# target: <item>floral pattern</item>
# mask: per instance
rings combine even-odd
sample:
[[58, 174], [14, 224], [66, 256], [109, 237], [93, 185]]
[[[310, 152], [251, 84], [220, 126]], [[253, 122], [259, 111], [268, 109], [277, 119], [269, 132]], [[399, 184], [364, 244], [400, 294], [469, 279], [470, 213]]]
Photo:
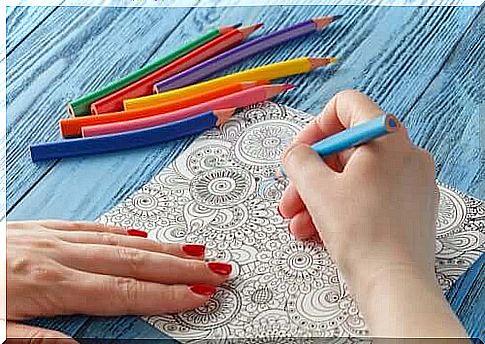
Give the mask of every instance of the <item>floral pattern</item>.
[[[219, 289], [209, 302], [195, 310], [179, 314], [150, 316], [145, 319], [161, 330], [182, 341], [197, 343], [212, 339], [222, 339], [228, 343], [241, 337], [250, 343], [313, 343], [315, 337], [347, 337], [327, 339], [324, 343], [365, 343], [369, 342], [355, 338], [368, 334], [365, 322], [329, 255], [317, 241], [296, 242], [287, 231], [287, 223], [278, 215], [277, 204], [287, 184], [284, 180], [273, 178], [279, 167], [280, 156], [295, 135], [312, 118], [304, 113], [268, 102], [242, 109], [219, 130], [210, 130], [200, 137], [168, 167], [154, 178], [139, 191], [99, 219], [105, 223], [149, 230], [150, 238], [161, 241], [180, 242], [197, 242], [206, 244], [208, 259], [231, 261], [234, 267], [233, 278]], [[482, 202], [441, 186], [440, 214], [437, 220], [436, 271], [439, 282], [445, 291], [484, 251], [485, 206]]]

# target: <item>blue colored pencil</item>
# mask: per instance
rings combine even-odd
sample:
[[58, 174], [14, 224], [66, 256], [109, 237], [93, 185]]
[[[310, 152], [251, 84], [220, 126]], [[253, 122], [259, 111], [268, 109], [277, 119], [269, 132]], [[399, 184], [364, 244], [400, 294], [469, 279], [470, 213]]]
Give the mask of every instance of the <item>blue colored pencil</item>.
[[[323, 157], [338, 153], [350, 148], [358, 146], [388, 134], [396, 131], [400, 126], [400, 121], [393, 115], [387, 113], [376, 118], [328, 137], [312, 145], [311, 148], [321, 156]], [[281, 176], [287, 177], [282, 167], [280, 171]]]
[[31, 157], [34, 162], [45, 160], [58, 159], [62, 158], [103, 153], [143, 147], [164, 142], [199, 133], [223, 124], [233, 115], [236, 109], [225, 109], [207, 112], [185, 119], [146, 129], [136, 130], [118, 134], [106, 135], [94, 137], [62, 140], [55, 142], [36, 144], [30, 146]]

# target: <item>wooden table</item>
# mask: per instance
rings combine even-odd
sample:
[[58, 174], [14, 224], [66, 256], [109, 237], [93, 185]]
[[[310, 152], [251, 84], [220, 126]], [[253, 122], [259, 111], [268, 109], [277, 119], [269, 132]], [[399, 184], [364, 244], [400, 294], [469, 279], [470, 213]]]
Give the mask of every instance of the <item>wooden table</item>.
[[[485, 55], [483, 31], [485, 19], [483, 7], [420, 7], [306, 6], [276, 7], [159, 8], [18, 7], [7, 11], [7, 208], [8, 220], [21, 219], [54, 218], [93, 220], [136, 190], [173, 160], [188, 143], [184, 140], [149, 148], [92, 157], [34, 164], [30, 161], [28, 147], [31, 143], [59, 139], [57, 120], [67, 116], [64, 107], [66, 102], [125, 74], [166, 53], [211, 27], [243, 21], [247, 24], [264, 21], [266, 32], [324, 14], [345, 14], [341, 20], [320, 34], [288, 44], [237, 66], [238, 69], [298, 56], [338, 55], [340, 63], [309, 75], [294, 77], [290, 81], [298, 85], [298, 91], [280, 97], [276, 101], [316, 114], [333, 94], [345, 88], [356, 88], [369, 94], [388, 111], [395, 113], [405, 122], [415, 143], [433, 152], [436, 161], [438, 178], [441, 182], [484, 200], [483, 134], [480, 130], [484, 120], [478, 106], [483, 103], [483, 63]], [[134, 338], [163, 338], [161, 334], [136, 317], [100, 318], [79, 316], [42, 320], [36, 323], [62, 330], [77, 337]], [[452, 305], [472, 336], [483, 335], [484, 313], [484, 255], [447, 294]]]

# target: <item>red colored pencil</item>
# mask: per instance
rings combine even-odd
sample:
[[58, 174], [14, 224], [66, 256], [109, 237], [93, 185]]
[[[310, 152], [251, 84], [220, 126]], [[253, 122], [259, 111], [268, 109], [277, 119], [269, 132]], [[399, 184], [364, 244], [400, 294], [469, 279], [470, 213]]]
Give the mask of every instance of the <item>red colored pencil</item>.
[[198, 64], [241, 43], [254, 32], [262, 26], [262, 24], [257, 24], [243, 28], [230, 30], [219, 37], [205, 44], [199, 48], [150, 74], [134, 83], [127, 86], [95, 102], [91, 106], [91, 111], [94, 115], [119, 111], [123, 110], [123, 99], [136, 98], [152, 94], [153, 90], [153, 85], [157, 82], [169, 77]]

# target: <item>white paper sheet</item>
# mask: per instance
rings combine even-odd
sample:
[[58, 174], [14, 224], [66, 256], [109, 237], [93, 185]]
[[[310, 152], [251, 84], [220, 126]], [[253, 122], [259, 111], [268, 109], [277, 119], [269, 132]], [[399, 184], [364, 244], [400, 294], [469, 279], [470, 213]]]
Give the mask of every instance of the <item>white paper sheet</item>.
[[[205, 243], [209, 258], [232, 262], [234, 269], [234, 278], [222, 287], [205, 306], [183, 314], [146, 317], [146, 320], [164, 332], [182, 341], [195, 342], [200, 340], [249, 338], [281, 342], [281, 337], [358, 337], [367, 334], [366, 326], [355, 302], [342, 281], [329, 255], [315, 242], [298, 242], [289, 235], [286, 222], [277, 214], [277, 205], [286, 184], [273, 178], [279, 166], [281, 154], [292, 138], [311, 118], [304, 113], [269, 102], [239, 111], [221, 130], [214, 129], [201, 136], [168, 167], [128, 199], [100, 218], [102, 222], [132, 228], [148, 230], [150, 237], [160, 241]], [[485, 208], [482, 202], [440, 186], [441, 202], [437, 228], [436, 272], [441, 285], [445, 291], [484, 251], [484, 220]]]

